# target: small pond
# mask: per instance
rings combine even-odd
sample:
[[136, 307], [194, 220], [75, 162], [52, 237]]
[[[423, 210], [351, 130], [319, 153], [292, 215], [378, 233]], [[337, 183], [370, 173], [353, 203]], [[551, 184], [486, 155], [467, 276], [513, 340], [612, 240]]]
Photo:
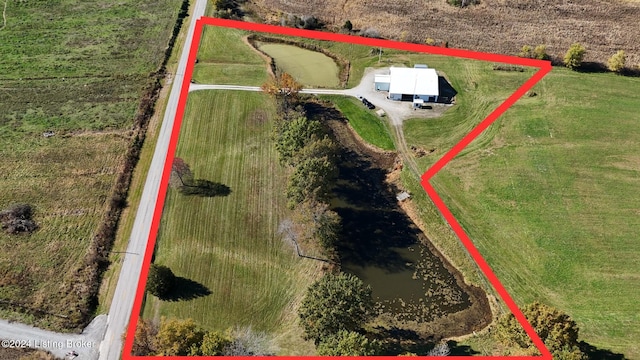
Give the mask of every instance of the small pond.
[[258, 48], [265, 53], [274, 59], [276, 66], [294, 77], [299, 82], [307, 87], [323, 87], [328, 88], [339, 86], [339, 68], [332, 58], [322, 53], [301, 48], [297, 46], [277, 43], [259, 43]]

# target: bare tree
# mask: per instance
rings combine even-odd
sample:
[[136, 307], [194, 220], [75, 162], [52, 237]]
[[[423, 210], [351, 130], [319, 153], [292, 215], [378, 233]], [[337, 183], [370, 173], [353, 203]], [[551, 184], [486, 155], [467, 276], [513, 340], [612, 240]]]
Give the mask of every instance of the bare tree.
[[193, 176], [189, 166], [182, 158], [175, 157], [173, 161], [170, 182], [174, 187], [189, 186]]
[[445, 342], [438, 344], [432, 349], [427, 353], [427, 356], [447, 356], [450, 354], [450, 350], [449, 345]]

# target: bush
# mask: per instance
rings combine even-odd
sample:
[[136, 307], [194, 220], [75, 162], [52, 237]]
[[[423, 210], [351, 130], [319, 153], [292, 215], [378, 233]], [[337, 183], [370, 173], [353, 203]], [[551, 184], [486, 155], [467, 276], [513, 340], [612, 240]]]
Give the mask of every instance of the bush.
[[533, 56], [535, 59], [542, 60], [549, 60], [550, 58], [546, 51], [546, 46], [541, 44], [541, 45], [536, 46], [536, 47], [533, 51]]
[[[554, 358], [558, 358], [561, 354], [580, 355], [580, 351], [578, 348], [578, 334], [579, 330], [576, 323], [566, 314], [554, 308], [536, 302], [526, 306], [521, 310], [529, 322], [550, 351], [554, 354]], [[496, 335], [498, 340], [508, 345], [515, 346], [525, 349], [533, 350], [534, 346], [529, 337], [524, 330], [513, 314], [507, 314], [498, 321]]]
[[350, 32], [353, 30], [353, 26], [350, 20], [346, 20], [342, 28], [347, 31]]
[[330, 336], [322, 341], [317, 348], [318, 355], [325, 356], [371, 356], [380, 355], [381, 350], [381, 346], [379, 342], [375, 340], [370, 340], [362, 334], [356, 332], [341, 330], [337, 334]]
[[161, 299], [167, 296], [171, 291], [176, 282], [176, 278], [171, 269], [163, 265], [151, 264], [149, 270], [147, 283], [146, 288], [147, 291]]
[[624, 51], [620, 50], [610, 58], [609, 58], [608, 62], [608, 66], [609, 70], [618, 73], [622, 72], [625, 67], [626, 61], [626, 56]]
[[566, 67], [574, 70], [579, 68], [581, 66], [586, 50], [582, 45], [578, 43], [573, 43], [565, 55], [563, 60]]

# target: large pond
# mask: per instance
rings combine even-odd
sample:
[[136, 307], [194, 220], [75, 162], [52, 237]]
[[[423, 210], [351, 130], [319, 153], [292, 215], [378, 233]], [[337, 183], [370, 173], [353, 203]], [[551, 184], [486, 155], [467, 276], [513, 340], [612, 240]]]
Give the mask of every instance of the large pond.
[[299, 82], [305, 86], [316, 87], [337, 87], [339, 84], [339, 68], [332, 58], [322, 53], [301, 48], [296, 46], [276, 43], [259, 43], [258, 48], [265, 53], [274, 59], [276, 66], [294, 77]]

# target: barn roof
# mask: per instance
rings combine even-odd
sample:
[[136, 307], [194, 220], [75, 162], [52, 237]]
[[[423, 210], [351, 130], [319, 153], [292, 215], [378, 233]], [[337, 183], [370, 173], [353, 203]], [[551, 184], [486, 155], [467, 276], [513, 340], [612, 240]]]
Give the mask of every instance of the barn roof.
[[438, 76], [435, 69], [427, 68], [410, 68], [390, 67], [390, 83], [389, 94], [405, 94], [426, 95], [435, 96], [439, 95], [439, 89]]

